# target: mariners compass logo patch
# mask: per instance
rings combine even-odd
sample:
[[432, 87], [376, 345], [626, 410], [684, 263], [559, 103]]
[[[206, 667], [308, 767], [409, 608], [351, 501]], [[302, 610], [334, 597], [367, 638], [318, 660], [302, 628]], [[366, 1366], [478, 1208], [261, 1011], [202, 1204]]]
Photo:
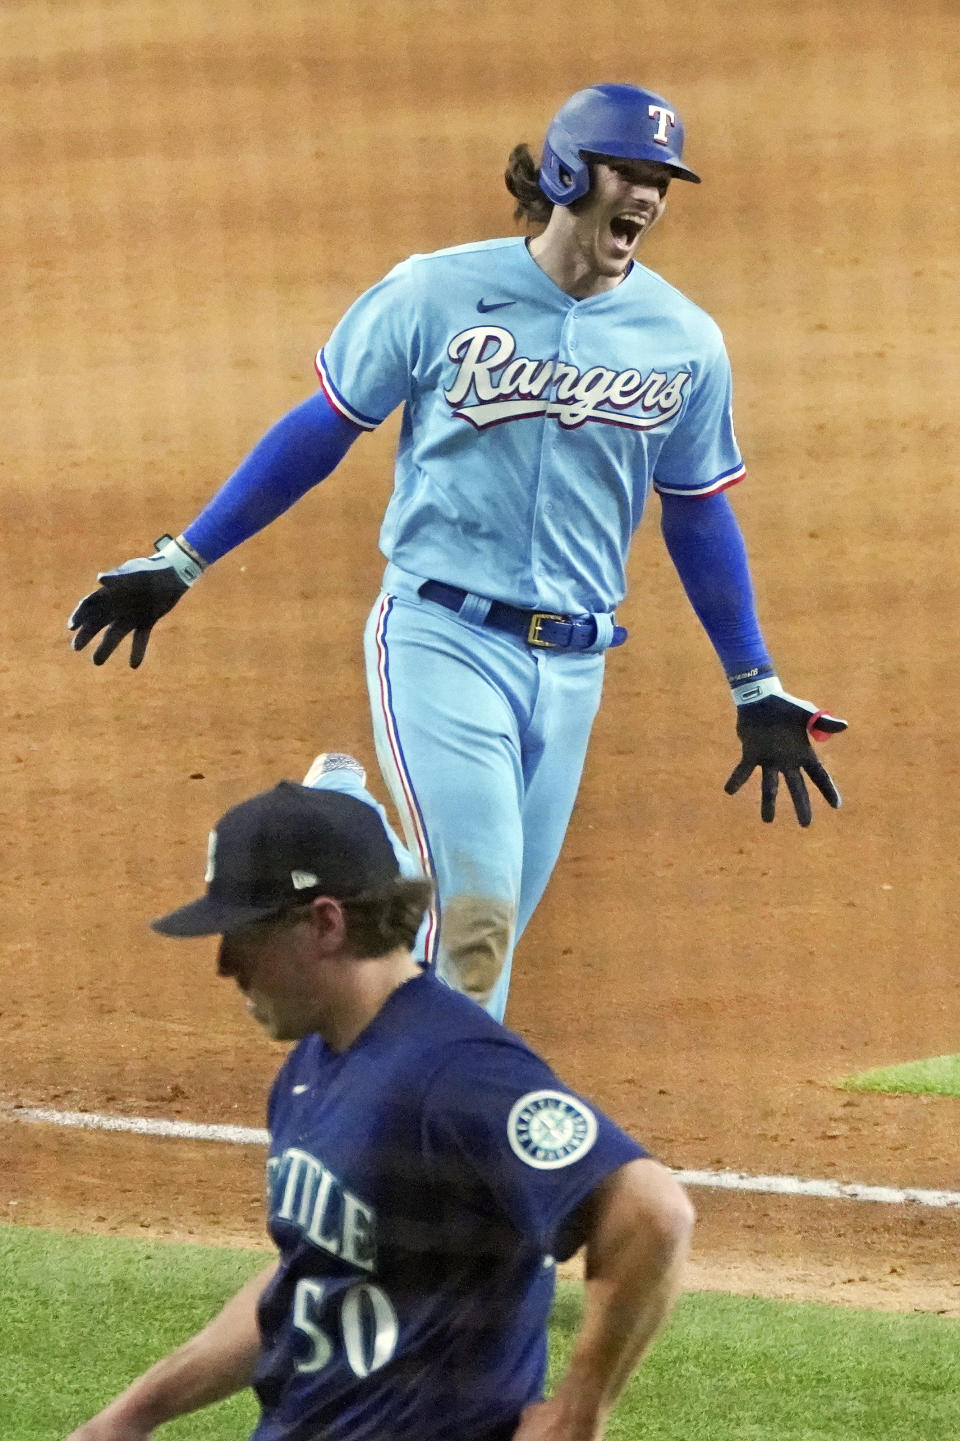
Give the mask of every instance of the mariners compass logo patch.
[[515, 1154], [526, 1164], [537, 1169], [556, 1169], [573, 1163], [589, 1151], [597, 1138], [597, 1123], [593, 1112], [575, 1097], [553, 1090], [541, 1090], [524, 1095], [512, 1106], [507, 1125], [509, 1143]]

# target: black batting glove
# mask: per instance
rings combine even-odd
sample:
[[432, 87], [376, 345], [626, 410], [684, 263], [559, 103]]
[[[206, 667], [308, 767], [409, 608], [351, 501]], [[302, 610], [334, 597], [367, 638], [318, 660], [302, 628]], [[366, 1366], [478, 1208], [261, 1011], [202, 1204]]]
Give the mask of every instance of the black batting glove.
[[129, 665], [137, 669], [143, 660], [153, 625], [175, 605], [202, 573], [204, 566], [177, 541], [166, 535], [155, 542], [156, 555], [132, 559], [114, 569], [98, 574], [99, 588], [83, 598], [69, 618], [68, 629], [74, 632], [72, 647], [76, 652], [83, 649], [102, 631], [106, 631], [92, 657], [94, 665], [102, 665], [113, 653], [124, 638], [133, 632]]
[[785, 693], [776, 677], [769, 677], [750, 686], [739, 687], [740, 694], [761, 692], [760, 698], [740, 700], [736, 689], [733, 696], [737, 702], [737, 733], [742, 745], [742, 757], [723, 788], [727, 794], [735, 794], [759, 766], [761, 771], [761, 819], [768, 824], [774, 820], [780, 775], [785, 779], [800, 825], [805, 828], [811, 824], [812, 812], [804, 774], [809, 778], [833, 809], [841, 806], [841, 797], [829, 774], [816, 755], [811, 742], [825, 740], [847, 728], [847, 722], [818, 709], [811, 703]]

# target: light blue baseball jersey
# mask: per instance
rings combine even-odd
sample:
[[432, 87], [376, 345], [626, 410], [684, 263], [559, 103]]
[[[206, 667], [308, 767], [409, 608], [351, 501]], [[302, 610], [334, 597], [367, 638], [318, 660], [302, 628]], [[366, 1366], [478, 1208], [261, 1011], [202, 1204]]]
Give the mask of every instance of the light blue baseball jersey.
[[625, 559], [651, 487], [670, 494], [706, 495], [732, 484], [745, 473], [732, 423], [730, 366], [719, 329], [709, 316], [651, 270], [637, 264], [614, 290], [578, 301], [561, 290], [533, 260], [522, 237], [481, 242], [408, 258], [353, 304], [316, 358], [326, 395], [339, 411], [364, 429], [374, 429], [401, 403], [404, 407], [394, 489], [381, 529], [380, 547], [395, 567], [518, 606], [571, 613], [612, 611], [626, 593]]

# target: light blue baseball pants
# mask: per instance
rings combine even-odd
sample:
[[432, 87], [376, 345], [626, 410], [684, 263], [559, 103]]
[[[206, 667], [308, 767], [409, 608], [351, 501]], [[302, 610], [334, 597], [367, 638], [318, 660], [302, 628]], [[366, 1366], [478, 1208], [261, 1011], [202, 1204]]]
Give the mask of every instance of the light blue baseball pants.
[[431, 601], [383, 592], [372, 610], [365, 632], [366, 667], [377, 756], [410, 850], [425, 873], [436, 879], [438, 900], [423, 935], [426, 955], [445, 981], [472, 996], [499, 1020], [506, 1010], [513, 950], [542, 895], [556, 863], [577, 794], [592, 724], [600, 701], [604, 669], [604, 653], [538, 650], [510, 635], [471, 623]]

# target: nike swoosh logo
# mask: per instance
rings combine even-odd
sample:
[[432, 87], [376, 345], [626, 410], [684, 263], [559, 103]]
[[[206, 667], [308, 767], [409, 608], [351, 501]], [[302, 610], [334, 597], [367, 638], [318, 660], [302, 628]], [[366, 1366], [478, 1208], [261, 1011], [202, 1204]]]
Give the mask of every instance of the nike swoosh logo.
[[482, 299], [477, 302], [477, 310], [481, 313], [487, 313], [511, 306], [517, 302], [514, 301], [487, 303]]

